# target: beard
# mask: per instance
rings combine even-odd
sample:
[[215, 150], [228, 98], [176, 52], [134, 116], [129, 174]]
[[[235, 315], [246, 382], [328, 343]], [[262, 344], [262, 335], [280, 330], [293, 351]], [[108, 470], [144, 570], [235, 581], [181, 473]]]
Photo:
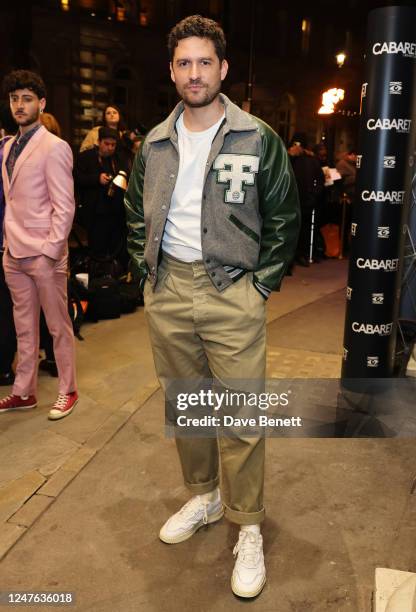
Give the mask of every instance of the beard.
[[40, 115], [40, 111], [39, 110], [23, 115], [24, 116], [15, 115], [14, 118], [16, 122], [19, 126], [24, 127], [28, 126], [34, 123], [39, 120]]
[[198, 85], [202, 85], [202, 88], [200, 92], [201, 97], [198, 98], [194, 97], [192, 93], [188, 93], [186, 86], [177, 91], [186, 105], [192, 108], [199, 108], [207, 106], [211, 104], [219, 94], [221, 90], [221, 82], [219, 82], [217, 86], [213, 89], [211, 89], [201, 83], [195, 83]]

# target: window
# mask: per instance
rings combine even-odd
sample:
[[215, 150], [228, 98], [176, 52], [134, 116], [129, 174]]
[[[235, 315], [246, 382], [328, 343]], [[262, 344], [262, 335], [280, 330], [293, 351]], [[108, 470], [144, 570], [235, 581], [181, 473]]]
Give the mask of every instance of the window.
[[296, 121], [296, 102], [294, 96], [289, 93], [284, 93], [279, 100], [279, 105], [276, 111], [276, 115], [277, 121], [275, 122], [276, 130], [285, 143], [288, 144], [295, 129]]
[[123, 63], [114, 67], [113, 71], [112, 94], [112, 99], [114, 103], [121, 107], [122, 112], [125, 114], [127, 110], [129, 102], [129, 92], [133, 79], [132, 72], [129, 66]]
[[102, 111], [109, 99], [108, 65], [109, 61], [108, 55], [100, 49], [84, 47], [79, 52], [79, 62], [74, 64], [74, 73], [73, 86], [74, 90], [73, 103], [74, 122], [73, 129], [73, 134], [74, 144], [77, 144], [83, 136], [102, 116]]

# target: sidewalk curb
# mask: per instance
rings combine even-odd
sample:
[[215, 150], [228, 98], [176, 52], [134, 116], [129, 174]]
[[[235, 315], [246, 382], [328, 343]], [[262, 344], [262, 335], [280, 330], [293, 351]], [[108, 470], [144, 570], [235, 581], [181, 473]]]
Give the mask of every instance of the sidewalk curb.
[[54, 474], [47, 479], [36, 470], [32, 474], [36, 481], [29, 492], [24, 486], [24, 493], [17, 491], [23, 487], [20, 481], [27, 479], [25, 476], [6, 487], [10, 497], [21, 498], [19, 507], [16, 509], [12, 507], [10, 515], [0, 525], [0, 562], [20, 539], [50, 506], [70, 483], [143, 405], [159, 388], [159, 383], [155, 383], [144, 386], [133, 396], [112, 413], [104, 422], [85, 442]]

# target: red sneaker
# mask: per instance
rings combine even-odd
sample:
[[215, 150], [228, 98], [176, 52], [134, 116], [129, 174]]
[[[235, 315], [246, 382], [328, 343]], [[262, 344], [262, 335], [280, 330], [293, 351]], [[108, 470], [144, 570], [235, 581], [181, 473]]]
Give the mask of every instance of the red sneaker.
[[48, 418], [51, 420], [57, 420], [65, 417], [70, 414], [78, 401], [78, 395], [76, 391], [68, 394], [59, 394], [57, 399], [51, 410], [49, 411]]
[[0, 413], [16, 410], [25, 410], [35, 408], [37, 404], [36, 398], [32, 394], [25, 399], [16, 395], [12, 394], [7, 396], [0, 400]]

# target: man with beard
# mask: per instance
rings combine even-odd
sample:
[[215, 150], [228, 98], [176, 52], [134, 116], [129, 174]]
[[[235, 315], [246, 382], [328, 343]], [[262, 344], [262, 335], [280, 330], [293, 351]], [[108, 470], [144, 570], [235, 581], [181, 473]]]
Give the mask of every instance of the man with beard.
[[68, 251], [67, 240], [72, 224], [75, 208], [72, 173], [72, 153], [68, 144], [48, 131], [41, 124], [40, 116], [46, 106], [46, 93], [43, 81], [36, 73], [18, 69], [4, 78], [4, 92], [9, 96], [11, 112], [19, 128], [17, 135], [6, 144], [2, 168], [3, 183], [6, 202], [4, 225], [4, 241], [5, 251], [3, 259], [6, 280], [12, 296], [18, 347], [18, 360], [12, 394], [0, 400], [0, 413], [35, 408], [37, 404], [36, 395], [39, 343], [39, 314], [42, 307], [53, 342], [59, 378], [59, 392], [57, 400], [49, 412], [49, 419], [60, 419], [71, 413], [78, 399], [75, 378], [75, 355], [73, 331], [67, 308], [67, 267]]
[[[283, 142], [265, 123], [241, 110], [219, 91], [227, 72], [224, 32], [214, 21], [193, 15], [178, 23], [169, 34], [170, 73], [182, 100], [167, 119], [149, 133], [136, 157], [125, 200], [129, 230], [128, 245], [138, 278], [145, 282], [144, 297], [157, 374], [165, 391], [169, 381], [186, 379], [197, 383], [212, 379], [225, 386], [228, 379], [253, 379], [262, 386], [265, 374], [265, 304], [270, 292], [279, 286], [295, 250], [299, 221], [297, 190]], [[263, 495], [265, 439], [261, 436], [244, 437], [223, 435], [217, 437], [176, 437], [185, 484], [193, 496], [160, 530], [160, 540], [172, 544], [188, 540], [202, 525], [219, 520], [223, 515], [241, 527], [234, 553], [237, 557], [231, 581], [233, 593], [243, 597], [255, 597], [262, 589], [266, 580], [260, 524], [264, 518]], [[219, 490], [219, 465], [221, 469], [221, 494]]]

